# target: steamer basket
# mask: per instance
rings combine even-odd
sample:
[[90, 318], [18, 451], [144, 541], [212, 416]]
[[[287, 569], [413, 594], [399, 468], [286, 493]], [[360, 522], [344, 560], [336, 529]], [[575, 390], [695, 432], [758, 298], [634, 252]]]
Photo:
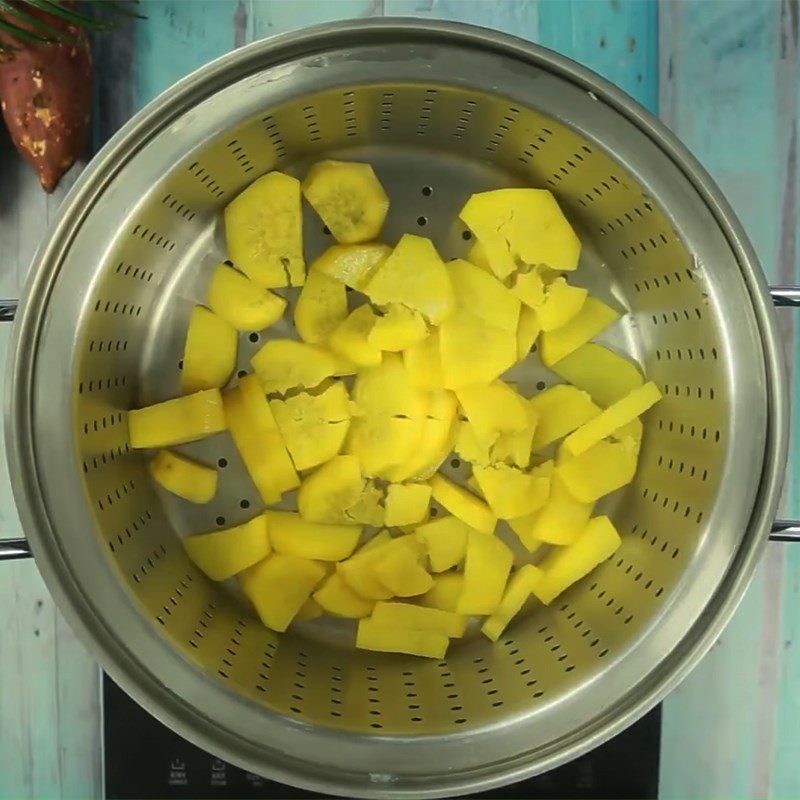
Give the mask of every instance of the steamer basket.
[[[732, 214], [701, 169], [659, 123], [614, 88], [567, 60], [511, 37], [458, 25], [395, 20], [337, 24], [260, 42], [217, 60], [168, 90], [121, 131], [84, 172], [36, 261], [16, 328], [6, 434], [17, 501], [40, 568], [65, 613], [118, 682], [161, 720], [200, 745], [259, 774], [317, 790], [353, 796], [442, 796], [488, 788], [550, 768], [602, 742], [653, 706], [712, 644], [745, 589], [774, 516], [785, 461], [786, 400], [769, 296], [759, 267]], [[144, 455], [128, 448], [126, 410], [178, 394], [179, 364], [190, 308], [203, 300], [212, 264], [226, 256], [219, 220], [224, 206], [254, 179], [273, 168], [302, 176], [310, 163], [328, 157], [370, 161], [393, 201], [384, 236], [390, 244], [408, 230], [430, 236], [446, 259], [464, 254], [468, 246], [456, 214], [471, 192], [509, 185], [551, 188], [582, 238], [585, 251], [575, 280], [628, 314], [603, 340], [639, 360], [665, 397], [647, 416], [637, 480], [606, 505], [624, 540], [619, 553], [548, 608], [540, 606], [511, 626], [495, 646], [478, 633], [454, 644], [443, 662], [355, 651], [351, 624], [309, 623], [282, 637], [265, 630], [233, 591], [210, 582], [186, 559], [178, 537], [246, 520], [262, 506], [227, 434], [180, 449], [209, 463], [223, 462], [219, 494], [209, 506], [192, 507], [154, 491]], [[531, 358], [510, 375], [528, 393], [558, 380]], [[309, 262], [330, 242], [319, 220], [305, 209], [306, 256]], [[239, 369], [244, 370], [266, 335], [292, 334], [289, 325], [241, 339]], [[464, 480], [464, 467], [447, 466], [450, 475]]]

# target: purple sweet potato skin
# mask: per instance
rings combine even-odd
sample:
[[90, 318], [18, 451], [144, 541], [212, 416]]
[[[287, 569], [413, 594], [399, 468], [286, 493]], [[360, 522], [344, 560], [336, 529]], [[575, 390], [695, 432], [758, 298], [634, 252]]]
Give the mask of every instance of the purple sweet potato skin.
[[[34, 14], [65, 33], [72, 40], [58, 43], [31, 43], [12, 40], [4, 34], [0, 34], [0, 106], [7, 127], [17, 149], [36, 171], [42, 186], [48, 194], [54, 190], [61, 178], [86, 151], [90, 126], [92, 94], [91, 54], [87, 37], [80, 28], [26, 5], [27, 13]], [[19, 19], [14, 19], [15, 24], [25, 26]]]

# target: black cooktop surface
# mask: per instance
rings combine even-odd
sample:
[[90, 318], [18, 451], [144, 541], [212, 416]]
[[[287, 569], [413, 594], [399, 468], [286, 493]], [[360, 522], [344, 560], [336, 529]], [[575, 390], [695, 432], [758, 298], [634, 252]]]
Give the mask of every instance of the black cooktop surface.
[[[189, 743], [162, 725], [120, 690], [108, 677], [104, 676], [104, 725], [105, 797], [122, 799], [179, 798], [258, 798], [267, 799], [320, 797], [315, 794], [264, 779], [226, 763]], [[621, 798], [657, 798], [662, 710], [658, 707], [639, 722], [600, 748], [558, 769], [513, 785], [473, 796], [504, 798]]]

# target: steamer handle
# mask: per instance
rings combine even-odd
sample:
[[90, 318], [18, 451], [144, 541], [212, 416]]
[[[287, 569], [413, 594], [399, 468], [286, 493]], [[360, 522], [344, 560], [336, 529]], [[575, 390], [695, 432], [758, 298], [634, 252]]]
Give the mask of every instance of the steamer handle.
[[800, 542], [800, 521], [794, 520], [777, 520], [773, 522], [772, 529], [770, 536], [770, 541], [791, 542]]
[[770, 293], [774, 305], [779, 308], [783, 307], [800, 308], [800, 286], [771, 286]]
[[[7, 539], [5, 540], [0, 540], [0, 561], [5, 560], [17, 559], [30, 557], [32, 555], [30, 547], [25, 539]], [[14, 318], [18, 303], [16, 300], [0, 299], [0, 322], [11, 322]]]
[[[778, 308], [800, 308], [800, 286], [772, 286], [769, 291], [774, 305]], [[794, 542], [800, 542], [800, 520], [777, 520], [773, 523], [770, 537], [771, 541]]]

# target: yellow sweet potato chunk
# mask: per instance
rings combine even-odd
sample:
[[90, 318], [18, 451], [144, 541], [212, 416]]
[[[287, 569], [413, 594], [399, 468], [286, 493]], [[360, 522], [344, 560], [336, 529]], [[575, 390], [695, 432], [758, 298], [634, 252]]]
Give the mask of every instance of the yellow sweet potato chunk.
[[501, 434], [491, 451], [493, 463], [503, 463], [525, 469], [529, 466], [531, 457], [532, 443], [537, 418], [534, 412], [530, 412], [534, 421], [528, 428], [518, 432]]
[[569, 285], [564, 278], [559, 277], [546, 287], [543, 302], [536, 308], [537, 316], [543, 332], [552, 331], [563, 326], [577, 315], [585, 303], [588, 293], [586, 289]]
[[578, 500], [584, 503], [593, 503], [601, 497], [631, 482], [635, 474], [638, 457], [638, 442], [630, 436], [616, 441], [603, 440], [578, 456], [564, 459], [556, 466], [556, 474], [560, 476], [568, 491]]
[[478, 241], [474, 239], [466, 255], [466, 260], [489, 274], [495, 276], [491, 268], [484, 246]]
[[376, 574], [376, 566], [385, 561], [394, 552], [398, 550], [404, 550], [411, 553], [417, 563], [420, 556], [420, 545], [411, 537], [404, 536], [397, 539], [392, 539], [386, 543], [360, 552], [337, 565], [337, 572], [350, 589], [366, 599], [379, 600], [389, 599], [393, 595], [392, 591], [379, 580]]
[[346, 374], [349, 370], [343, 360], [332, 353], [318, 346], [288, 339], [270, 339], [251, 359], [251, 363], [267, 393], [283, 393], [292, 388], [313, 389], [326, 378], [336, 375]]
[[493, 513], [500, 519], [511, 519], [528, 514], [542, 507], [549, 497], [552, 462], [547, 463], [529, 472], [524, 472], [520, 469], [502, 464], [497, 464], [486, 467], [478, 465], [473, 465], [473, 473]]
[[546, 298], [544, 281], [536, 268], [524, 264], [511, 278], [511, 293], [529, 308], [537, 309], [545, 303]]
[[387, 543], [393, 539], [389, 531], [384, 529], [380, 531], [362, 545], [356, 552], [358, 554], [364, 553], [374, 549]]
[[538, 568], [529, 564], [523, 566], [512, 575], [508, 582], [503, 597], [497, 610], [483, 622], [481, 630], [489, 639], [496, 642], [510, 622], [520, 611], [536, 585], [542, 580], [543, 572]]
[[523, 306], [520, 311], [520, 315], [516, 334], [517, 344], [517, 362], [523, 361], [528, 355], [536, 342], [541, 330], [536, 311], [528, 306]]
[[350, 589], [342, 579], [340, 573], [335, 573], [327, 577], [313, 595], [313, 598], [324, 611], [337, 616], [360, 619], [370, 615], [374, 606], [374, 602], [363, 598]]
[[376, 624], [388, 628], [430, 631], [443, 634], [449, 638], [459, 638], [463, 636], [466, 626], [466, 617], [454, 613], [408, 603], [379, 601], [375, 604], [371, 618]]
[[583, 503], [573, 497], [564, 484], [559, 474], [555, 472], [551, 480], [550, 495], [544, 506], [539, 510], [529, 515], [509, 520], [509, 524], [525, 547], [533, 553], [543, 542], [558, 545], [570, 544], [582, 531], [589, 519], [593, 508], [593, 503]]
[[271, 551], [266, 522], [262, 514], [248, 522], [228, 529], [190, 536], [182, 539], [182, 543], [187, 554], [191, 561], [212, 580], [219, 581], [225, 580], [266, 558]]
[[578, 348], [550, 368], [563, 379], [578, 388], [589, 393], [594, 401], [601, 407], [607, 407], [643, 384], [644, 380], [636, 364], [601, 345], [590, 342]]
[[564, 440], [563, 447], [568, 455], [577, 456], [638, 417], [661, 399], [661, 392], [653, 382], [649, 382], [636, 389], [601, 412], [572, 433]]
[[586, 343], [610, 324], [619, 318], [619, 313], [598, 299], [591, 297], [587, 297], [580, 310], [569, 322], [554, 330], [543, 332], [540, 336], [540, 344], [539, 348], [542, 361], [547, 367], [551, 367]]
[[301, 339], [310, 344], [327, 346], [333, 332], [348, 316], [348, 306], [345, 285], [317, 270], [311, 270], [308, 274], [294, 310], [294, 320], [296, 329]]
[[296, 512], [267, 510], [265, 515], [269, 537], [273, 548], [276, 552], [321, 561], [340, 561], [350, 556], [357, 546], [362, 530], [361, 526], [320, 524], [306, 521]]
[[331, 524], [383, 525], [383, 493], [370, 481], [364, 479], [357, 458], [352, 455], [338, 455], [304, 478], [298, 492], [298, 507], [300, 515], [307, 521]]
[[456, 395], [463, 411], [473, 430], [479, 444], [483, 448], [491, 449], [503, 434], [515, 434], [528, 432], [528, 456], [530, 452], [530, 444], [537, 422], [537, 415], [531, 407], [529, 402], [512, 387], [500, 380], [496, 380], [486, 386], [473, 384], [456, 389]]
[[370, 344], [382, 351], [400, 352], [421, 342], [428, 337], [428, 328], [421, 313], [396, 303], [390, 303], [382, 316], [377, 317], [367, 337]]
[[319, 395], [302, 393], [280, 400], [270, 401], [270, 406], [284, 442], [297, 470], [306, 470], [326, 462], [339, 453], [345, 441], [351, 414], [349, 397], [343, 383], [335, 382]]
[[325, 612], [313, 598], [309, 598], [301, 607], [295, 616], [293, 622], [310, 621], [319, 618]]
[[429, 631], [389, 628], [376, 624], [372, 619], [361, 619], [358, 624], [356, 648], [384, 652], [399, 653], [439, 659], [444, 657], [450, 640], [446, 635]]
[[359, 596], [369, 600], [389, 599], [394, 595], [376, 576], [372, 564], [358, 562], [352, 559], [341, 563], [337, 567], [337, 572], [348, 587]]
[[315, 588], [326, 576], [326, 569], [314, 561], [290, 555], [276, 553], [242, 572], [239, 578], [242, 590], [252, 603], [265, 626], [279, 632], [285, 631], [308, 599]]
[[585, 576], [614, 553], [621, 544], [620, 536], [608, 518], [603, 516], [591, 519], [573, 543], [552, 550], [539, 565], [543, 573], [542, 579], [533, 586], [533, 592], [543, 604], [548, 604], [570, 586]]
[[302, 244], [302, 221], [299, 180], [279, 172], [271, 172], [256, 180], [227, 206], [224, 213], [225, 234], [228, 252], [235, 265], [256, 283], [266, 288], [302, 285], [306, 276]]
[[468, 537], [464, 573], [463, 589], [456, 606], [457, 613], [468, 615], [489, 615], [496, 612], [501, 602], [513, 561], [512, 551], [498, 538], [472, 530], [468, 533]]
[[537, 273], [541, 277], [543, 282], [546, 287], [553, 283], [557, 278], [562, 277], [561, 272], [550, 268], [541, 264], [534, 267]]
[[354, 419], [345, 448], [347, 452], [358, 456], [362, 470], [368, 476], [389, 477], [393, 469], [405, 462], [415, 450], [419, 441], [429, 405], [429, 396], [413, 387], [400, 355], [386, 352], [381, 365], [360, 370], [353, 388], [353, 400], [361, 416]]
[[460, 573], [450, 572], [432, 576], [435, 583], [432, 588], [418, 599], [419, 603], [425, 607], [436, 608], [446, 611], [455, 612], [458, 602], [463, 590], [464, 575]]
[[426, 593], [432, 587], [433, 581], [430, 575], [419, 563], [418, 554], [406, 548], [396, 548], [374, 563], [374, 575], [393, 595], [401, 597], [409, 597]]
[[311, 270], [320, 272], [355, 290], [362, 291], [368, 282], [374, 270], [393, 251], [390, 247], [381, 243], [374, 242], [370, 243], [346, 245], [341, 244], [332, 246], [311, 264]]
[[459, 420], [457, 424], [457, 429], [454, 444], [454, 450], [461, 458], [469, 463], [487, 465], [492, 463], [492, 458], [490, 448], [485, 447], [481, 444], [473, 427], [469, 421], [465, 420]]
[[466, 490], [450, 481], [438, 472], [429, 481], [432, 491], [433, 498], [450, 512], [472, 528], [485, 534], [492, 534], [496, 526], [497, 518], [487, 504]]
[[[491, 448], [487, 448], [482, 445], [477, 437], [471, 424], [464, 419], [458, 423], [453, 448], [462, 459], [475, 465], [488, 466], [495, 464], [504, 464], [524, 469], [529, 466], [531, 451], [532, 428], [519, 433], [509, 434], [501, 434], [496, 442]], [[472, 475], [467, 483], [479, 496], [483, 496], [481, 491]]]
[[345, 511], [356, 503], [362, 491], [364, 482], [357, 457], [350, 455], [338, 455], [319, 467], [303, 479], [297, 494], [298, 510], [303, 519], [312, 522], [338, 524], [346, 521]]
[[352, 399], [362, 413], [369, 416], [401, 416], [411, 418], [422, 418], [427, 414], [429, 406], [429, 398], [426, 393], [416, 388], [412, 383], [401, 356], [395, 353], [386, 353], [380, 365], [359, 370], [353, 387]]
[[413, 535], [425, 546], [432, 572], [443, 572], [459, 564], [464, 558], [466, 553], [467, 535], [470, 529], [466, 524], [454, 516], [447, 515], [418, 526]]
[[361, 492], [353, 505], [345, 510], [345, 518], [347, 522], [368, 525], [375, 527], [384, 525], [385, 510], [382, 504], [384, 499], [384, 491], [380, 488], [370, 479], [365, 479]]
[[533, 437], [532, 446], [534, 451], [540, 450], [561, 437], [565, 436], [591, 419], [600, 414], [601, 409], [594, 404], [587, 393], [568, 385], [556, 385], [530, 398], [529, 404], [538, 415], [538, 422]]
[[439, 331], [439, 345], [444, 387], [455, 388], [471, 384], [488, 384], [512, 366], [517, 361], [517, 345], [516, 332], [490, 325], [469, 310], [459, 309], [441, 324]]
[[210, 309], [219, 317], [239, 331], [259, 331], [268, 327], [281, 318], [286, 307], [286, 300], [252, 281], [246, 276], [228, 265], [221, 263], [216, 266], [208, 289], [207, 302]]
[[261, 385], [255, 376], [249, 375], [241, 379], [237, 387], [227, 392], [223, 399], [227, 424], [234, 442], [253, 482], [265, 503], [271, 504], [279, 501], [283, 493], [297, 487], [300, 481], [285, 446]]
[[219, 432], [227, 428], [221, 395], [218, 389], [208, 389], [129, 412], [127, 417], [130, 443], [133, 448], [146, 448], [163, 447], [195, 441]]
[[391, 527], [397, 527], [416, 524], [420, 522], [426, 518], [428, 511], [431, 494], [431, 488], [425, 483], [411, 483], [407, 484], [390, 483], [386, 491], [384, 524]]
[[302, 186], [304, 196], [320, 217], [339, 243], [359, 243], [375, 239], [379, 235], [389, 208], [389, 200], [371, 166], [365, 163], [325, 160], [313, 165], [308, 172]]
[[160, 450], [150, 462], [149, 467], [154, 480], [168, 491], [193, 503], [206, 504], [215, 496], [218, 478], [216, 469], [199, 464], [189, 459], [166, 450]]
[[379, 365], [382, 360], [382, 352], [380, 347], [370, 341], [370, 335], [378, 319], [369, 304], [365, 303], [355, 309], [335, 328], [330, 337], [329, 344], [332, 351], [356, 365], [362, 367]]
[[429, 406], [421, 427], [420, 437], [417, 446], [405, 461], [387, 471], [386, 477], [390, 480], [397, 482], [408, 480], [426, 480], [433, 475], [453, 448], [454, 437], [453, 433], [457, 404], [455, 395], [448, 390], [431, 391]]
[[372, 415], [353, 418], [344, 451], [357, 457], [363, 474], [370, 477], [389, 478], [403, 464], [408, 460], [415, 451], [421, 438], [424, 422], [422, 418], [405, 418], [382, 415]]
[[555, 270], [569, 271], [577, 268], [580, 252], [580, 241], [564, 216], [555, 199], [549, 191], [536, 189], [501, 189], [472, 195], [459, 214], [462, 221], [468, 226], [482, 246], [493, 271], [501, 280], [515, 271], [519, 262], [531, 265], [545, 265]]
[[207, 389], [224, 387], [235, 369], [238, 341], [236, 330], [224, 320], [205, 307], [195, 306], [191, 315], [184, 350], [181, 377], [181, 390], [185, 394]]
[[470, 385], [455, 391], [468, 422], [462, 423], [458, 432], [455, 444], [456, 449], [463, 458], [473, 463], [485, 465], [501, 462], [507, 462], [526, 469], [530, 460], [532, 441], [538, 418], [528, 401], [499, 379], [488, 385]]
[[411, 381], [417, 388], [432, 391], [443, 388], [444, 384], [440, 351], [438, 330], [433, 329], [427, 338], [403, 351], [403, 359]]
[[643, 425], [640, 419], [636, 418], [618, 429], [612, 434], [610, 438], [616, 440], [623, 440], [630, 437], [636, 444], [637, 450], [641, 443], [643, 432]]
[[446, 267], [452, 284], [457, 307], [468, 310], [488, 324], [503, 330], [516, 331], [520, 308], [520, 301], [497, 278], [467, 261], [457, 259], [447, 263]]
[[429, 239], [409, 234], [404, 234], [390, 256], [380, 263], [363, 290], [376, 305], [397, 303], [419, 312], [433, 323], [439, 323], [451, 314], [455, 304], [453, 290], [446, 267]]

